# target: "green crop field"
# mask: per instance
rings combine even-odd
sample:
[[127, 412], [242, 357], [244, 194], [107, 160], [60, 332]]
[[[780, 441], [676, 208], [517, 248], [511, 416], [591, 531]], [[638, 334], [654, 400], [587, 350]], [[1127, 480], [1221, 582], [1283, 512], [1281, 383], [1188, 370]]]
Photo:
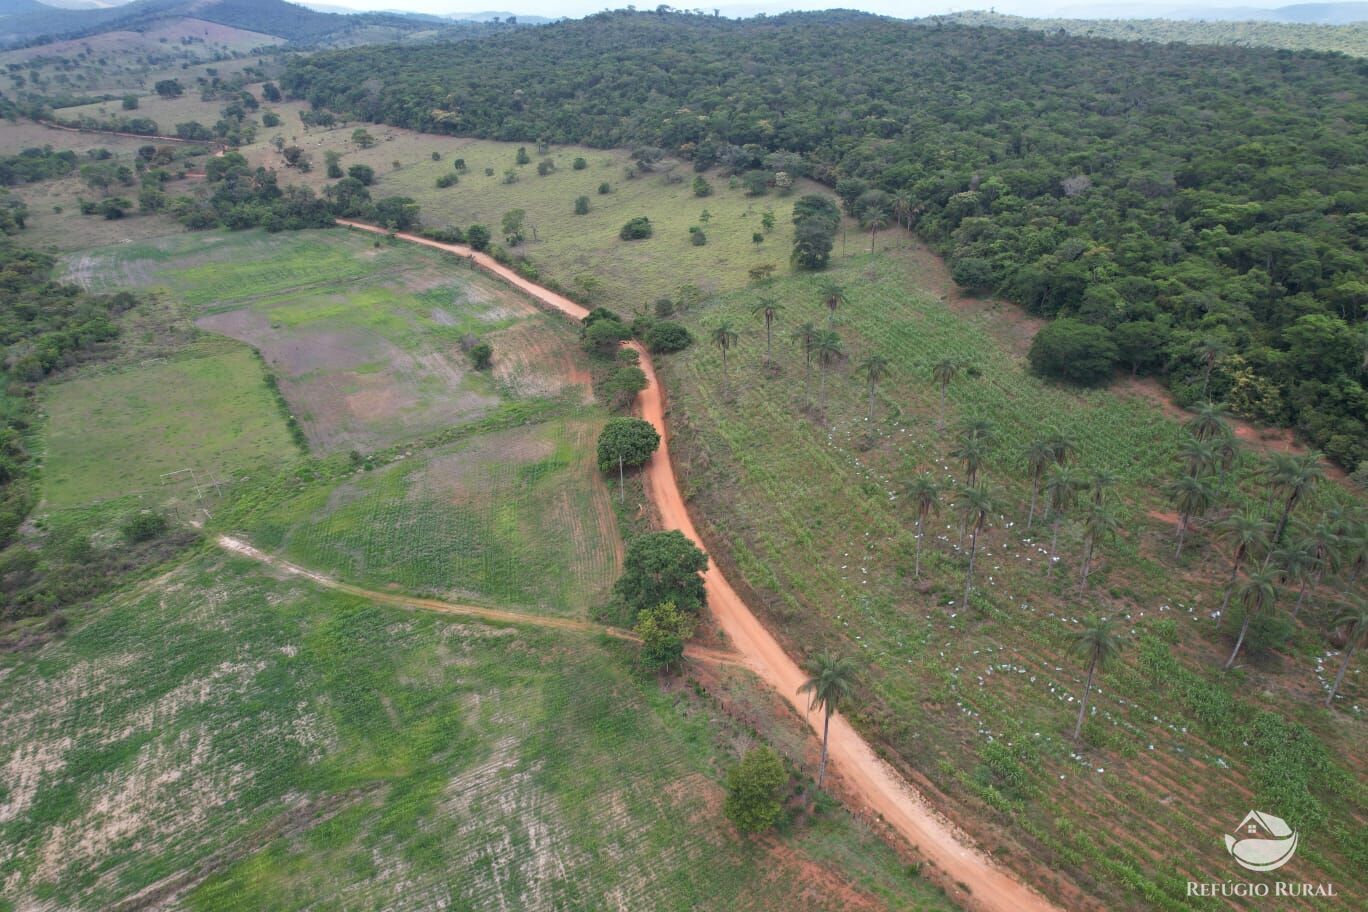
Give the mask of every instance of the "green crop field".
[[[68, 278], [100, 291], [126, 287], [159, 290], [189, 308], [202, 329], [230, 336], [256, 347], [280, 379], [281, 390], [311, 443], [325, 451], [356, 449], [367, 452], [476, 419], [505, 401], [541, 399], [570, 392], [577, 355], [572, 326], [541, 312], [502, 284], [475, 273], [450, 255], [337, 230], [269, 235], [262, 232], [180, 234], [148, 242], [110, 246], [67, 257]], [[494, 368], [488, 374], [471, 370], [460, 344], [469, 336], [486, 340], [495, 348]]]
[[273, 549], [293, 562], [340, 578], [378, 588], [398, 586], [409, 592], [522, 607], [544, 613], [587, 617], [590, 608], [603, 604], [621, 568], [620, 540], [609, 496], [594, 464], [594, 442], [602, 418], [590, 417], [478, 435], [350, 478], [338, 485], [330, 479], [254, 513], [232, 526], [258, 546]]
[[244, 346], [219, 342], [207, 344], [180, 357], [84, 375], [50, 386], [45, 401], [48, 414], [43, 482], [44, 505], [54, 510], [131, 496], [154, 507], [172, 496], [187, 497], [189, 477], [165, 479], [161, 475], [189, 468], [208, 481], [231, 482], [260, 470], [271, 471], [296, 454], [283, 420], [266, 384], [260, 364]]
[[294, 580], [278, 582], [244, 561], [204, 556], [159, 581], [114, 599], [62, 642], [32, 656], [3, 659], [0, 820], [0, 875], [6, 882], [5, 907], [110, 908], [119, 902], [175, 893], [186, 909], [306, 909], [328, 895], [336, 908], [551, 908], [949, 909], [936, 890], [909, 876], [893, 853], [842, 813], [834, 810], [777, 839], [741, 840], [720, 815], [720, 775], [735, 737], [690, 690], [671, 694], [629, 672], [621, 647], [578, 635], [470, 624], [374, 606]]
[[[1172, 508], [1157, 490], [1172, 473], [1180, 427], [1144, 396], [1106, 391], [1076, 393], [1030, 376], [993, 310], [965, 311], [917, 288], [917, 269], [902, 257], [866, 254], [823, 276], [794, 276], [710, 302], [685, 317], [700, 342], [686, 352], [659, 359], [670, 397], [674, 457], [717, 559], [729, 566], [798, 654], [829, 648], [855, 654], [870, 673], [860, 724], [952, 796], [960, 822], [976, 818], [1007, 824], [978, 834], [1021, 867], [1063, 871], [1116, 908], [1188, 908], [1185, 880], [1224, 877], [1228, 860], [1216, 826], [1238, 823], [1252, 797], [1289, 803], [1286, 781], [1302, 783], [1298, 806], [1316, 847], [1298, 876], [1361, 885], [1361, 834], [1368, 808], [1362, 786], [1363, 674], [1352, 672], [1342, 704], [1330, 714], [1317, 701], [1339, 661], [1323, 632], [1341, 597], [1327, 584], [1305, 611], [1288, 647], [1225, 676], [1217, 670], [1230, 648], [1232, 630], [1215, 622], [1228, 563], [1208, 524], [1199, 522], [1181, 562], [1173, 562]], [[1064, 523], [1058, 572], [1046, 579], [1050, 531], [1039, 518], [1028, 532], [1025, 447], [1054, 427], [1076, 440], [1080, 467], [1113, 472], [1122, 535], [1100, 545], [1088, 596], [1077, 587], [1081, 530]], [[903, 486], [923, 471], [949, 486], [964, 470], [950, 452], [960, 422], [991, 421], [1000, 439], [984, 471], [999, 504], [980, 543], [974, 607], [962, 606], [967, 542], [960, 544], [958, 515], [950, 504], [927, 530], [922, 581], [914, 579], [915, 519]], [[1068, 651], [1068, 634], [1097, 610], [1120, 617], [1129, 643], [1122, 662], [1102, 678], [1082, 751], [1068, 740], [1085, 669]], [[829, 277], [843, 282], [848, 300], [834, 316], [847, 355], [826, 379], [828, 427], [819, 420], [821, 372], [814, 366], [806, 398], [803, 357], [790, 332], [803, 320], [826, 325], [820, 284]], [[1265, 494], [1248, 455], [1222, 486], [1225, 497], [1262, 505]], [[891, 359], [893, 375], [880, 385], [871, 422], [858, 362], [875, 352]], [[707, 342], [709, 329], [726, 319], [740, 332], [729, 358], [731, 397], [722, 395], [720, 352]], [[751, 309], [760, 294], [783, 305], [775, 329], [775, 367], [766, 370], [763, 322]], [[930, 369], [945, 357], [963, 364], [948, 392], [947, 430], [938, 432], [939, 397]], [[1304, 743], [1307, 755], [1293, 758], [1272, 742], [1257, 744], [1255, 723]], [[1310, 519], [1350, 496], [1328, 484], [1303, 508]]]

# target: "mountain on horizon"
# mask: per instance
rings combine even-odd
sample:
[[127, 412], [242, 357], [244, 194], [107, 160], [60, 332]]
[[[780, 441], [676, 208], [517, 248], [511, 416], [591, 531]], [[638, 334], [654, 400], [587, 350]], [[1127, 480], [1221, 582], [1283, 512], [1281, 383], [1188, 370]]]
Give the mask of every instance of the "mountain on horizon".
[[1342, 25], [1368, 21], [1368, 2], [1330, 2], [1297, 4], [1273, 8], [1242, 6], [1221, 7], [1211, 6], [1175, 6], [1131, 3], [1095, 5], [1091, 4], [1061, 7], [1048, 15], [1028, 14], [1024, 18], [1068, 18], [1121, 20], [1142, 19], [1279, 22], [1305, 24]]

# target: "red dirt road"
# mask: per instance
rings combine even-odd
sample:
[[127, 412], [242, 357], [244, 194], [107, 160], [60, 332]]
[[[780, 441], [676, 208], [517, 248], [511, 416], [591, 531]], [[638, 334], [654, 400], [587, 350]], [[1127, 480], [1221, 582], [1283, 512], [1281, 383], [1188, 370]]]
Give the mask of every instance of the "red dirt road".
[[[966, 835], [932, 809], [896, 771], [882, 760], [841, 715], [834, 715], [830, 725], [830, 766], [846, 786], [952, 880], [967, 885], [972, 895], [960, 900], [971, 907], [996, 912], [1060, 912], [1057, 907], [973, 847]], [[737, 594], [712, 561], [705, 576], [708, 607], [749, 668], [787, 699], [820, 737], [821, 715], [811, 712], [797, 691], [807, 676]], [[639, 399], [642, 417], [653, 424], [662, 437], [660, 447], [645, 467], [646, 487], [666, 528], [678, 529], [702, 548], [702, 542], [687, 511], [674, 476], [664, 418], [664, 395], [648, 352], [632, 342], [641, 357], [640, 365], [649, 382]], [[432, 241], [415, 235], [399, 233], [400, 239], [461, 255], [548, 306], [580, 320], [589, 312], [581, 305], [540, 286], [490, 258], [467, 247]], [[340, 220], [340, 224], [380, 234], [388, 233], [374, 226]]]

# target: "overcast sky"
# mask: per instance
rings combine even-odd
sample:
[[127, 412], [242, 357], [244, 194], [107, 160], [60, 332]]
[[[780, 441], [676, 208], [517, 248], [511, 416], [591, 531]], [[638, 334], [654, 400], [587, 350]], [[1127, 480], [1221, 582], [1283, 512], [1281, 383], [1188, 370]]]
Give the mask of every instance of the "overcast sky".
[[[772, 13], [788, 10], [809, 10], [835, 8], [851, 8], [907, 18], [965, 10], [994, 8], [997, 12], [1021, 15], [1102, 15], [1100, 11], [1113, 7], [1119, 16], [1132, 17], [1140, 15], [1160, 16], [1179, 8], [1182, 4], [1160, 0], [1149, 3], [1126, 0], [1006, 0], [995, 3], [962, 2], [954, 3], [943, 0], [792, 0], [771, 3], [760, 0], [728, 3], [715, 0], [711, 4], [679, 2], [681, 9], [721, 9], [724, 15], [750, 15], [760, 11]], [[463, 12], [502, 11], [551, 17], [567, 16], [576, 17], [605, 9], [626, 7], [626, 2], [603, 3], [592, 0], [495, 0], [488, 5], [480, 5], [474, 0], [303, 0], [312, 3], [357, 9], [388, 9], [445, 15]], [[1306, 0], [1197, 0], [1186, 7], [1252, 7], [1271, 8]], [[638, 9], [653, 9], [657, 4], [652, 2], [636, 2]]]

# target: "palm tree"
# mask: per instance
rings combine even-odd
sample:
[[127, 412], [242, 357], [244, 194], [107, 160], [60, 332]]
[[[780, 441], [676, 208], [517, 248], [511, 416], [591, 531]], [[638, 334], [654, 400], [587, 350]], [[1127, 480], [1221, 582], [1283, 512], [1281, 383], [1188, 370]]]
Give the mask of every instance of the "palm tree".
[[964, 594], [962, 606], [967, 609], [972, 585], [978, 537], [983, 530], [993, 510], [993, 498], [984, 485], [963, 487], [960, 491], [958, 499], [965, 523], [970, 535], [970, 547]]
[[1237, 598], [1244, 611], [1243, 621], [1233, 651], [1223, 668], [1228, 669], [1232, 667], [1242, 647], [1253, 617], [1271, 611], [1276, 602], [1275, 572], [1267, 564], [1247, 576], [1239, 585]]
[[944, 428], [945, 416], [946, 393], [949, 385], [957, 375], [960, 369], [958, 363], [952, 360], [947, 359], [939, 362], [933, 367], [932, 373], [934, 381], [938, 384], [940, 395], [940, 407], [937, 425], [938, 430]]
[[1344, 678], [1348, 668], [1356, 652], [1368, 638], [1368, 601], [1357, 597], [1350, 607], [1337, 617], [1332, 627], [1348, 627], [1344, 658], [1326, 700], [1326, 707], [1331, 706]]
[[1349, 568], [1346, 581], [1350, 586], [1356, 583], [1364, 567], [1368, 562], [1368, 525], [1361, 518], [1347, 522], [1341, 532], [1341, 540], [1343, 544], [1342, 562]]
[[1238, 463], [1241, 451], [1238, 440], [1235, 436], [1227, 431], [1213, 439], [1215, 460], [1219, 470], [1218, 483], [1224, 484], [1227, 473]]
[[772, 325], [777, 314], [782, 310], [783, 306], [768, 298], [760, 298], [752, 306], [753, 313], [762, 316], [765, 325], [766, 341], [765, 364], [769, 365], [772, 361]]
[[1106, 469], [1098, 469], [1093, 471], [1090, 481], [1094, 503], [1101, 506], [1104, 502], [1106, 492], [1120, 480], [1120, 476], [1113, 472]]
[[728, 352], [737, 342], [738, 336], [729, 322], [724, 320], [711, 331], [711, 338], [714, 344], [718, 346], [721, 351], [722, 359], [722, 390], [724, 399], [728, 396]]
[[1269, 546], [1268, 534], [1271, 527], [1267, 521], [1246, 510], [1230, 515], [1218, 525], [1221, 536], [1233, 544], [1232, 567], [1225, 591], [1220, 611], [1223, 616], [1228, 604], [1240, 570], [1253, 550], [1266, 550]]
[[1086, 593], [1092, 565], [1092, 560], [1097, 544], [1113, 538], [1119, 527], [1119, 522], [1111, 508], [1103, 503], [1094, 502], [1088, 506], [1084, 522], [1084, 546], [1080, 582], [1081, 591]]
[[1081, 482], [1079, 475], [1072, 469], [1066, 466], [1056, 465], [1050, 469], [1047, 475], [1046, 486], [1047, 501], [1049, 509], [1048, 514], [1052, 521], [1052, 537], [1046, 577], [1052, 576], [1054, 566], [1056, 561], [1057, 543], [1060, 526], [1064, 517], [1076, 504]]
[[847, 303], [847, 298], [843, 288], [834, 282], [827, 282], [822, 289], [823, 302], [829, 312], [828, 326], [829, 330], [834, 328], [834, 319], [837, 309]]
[[819, 376], [819, 407], [824, 416], [826, 401], [825, 393], [826, 385], [826, 376], [829, 368], [841, 358], [842, 352], [841, 340], [838, 334], [833, 331], [824, 331], [819, 333], [814, 345], [814, 353], [821, 369]]
[[871, 230], [871, 253], [875, 252], [875, 236], [877, 231], [886, 228], [889, 222], [889, 215], [884, 209], [874, 209], [865, 213], [864, 217], [865, 225]]
[[[1340, 552], [1341, 539], [1335, 524], [1323, 518], [1322, 520], [1305, 532], [1301, 539], [1301, 546], [1306, 549], [1312, 561], [1311, 575], [1308, 588], [1299, 595], [1305, 595], [1307, 591], [1313, 593], [1319, 586], [1325, 571], [1337, 572], [1340, 566], [1341, 550]], [[1294, 618], [1301, 607], [1300, 599], [1294, 610]]]
[[1056, 456], [1055, 451], [1048, 440], [1041, 440], [1033, 441], [1026, 450], [1026, 462], [1031, 485], [1031, 496], [1026, 529], [1029, 531], [1032, 525], [1042, 478], [1046, 468], [1056, 462]]
[[809, 711], [820, 708], [824, 714], [821, 758], [817, 785], [819, 789], [823, 787], [828, 755], [830, 717], [853, 695], [857, 668], [854, 660], [848, 657], [838, 657], [828, 653], [820, 653], [807, 665], [810, 676], [798, 689], [798, 693], [810, 694]]
[[858, 366], [857, 370], [865, 376], [867, 382], [868, 402], [868, 418], [872, 423], [874, 415], [874, 403], [877, 384], [888, 377], [891, 372], [891, 363], [889, 359], [879, 354], [874, 354], [865, 358]]
[[1114, 630], [1111, 619], [1094, 616], [1088, 620], [1083, 628], [1073, 634], [1073, 650], [1088, 659], [1088, 673], [1073, 736], [1075, 742], [1079, 739], [1096, 671], [1104, 669], [1120, 652], [1123, 638]]
[[915, 208], [915, 203], [910, 192], [906, 190], [900, 190], [894, 196], [892, 206], [893, 215], [898, 221], [900, 228], [905, 222], [908, 231], [912, 226], [911, 221]]
[[1269, 560], [1276, 569], [1281, 581], [1295, 583], [1298, 587], [1298, 596], [1292, 611], [1292, 617], [1297, 617], [1306, 597], [1310, 585], [1317, 572], [1320, 563], [1314, 551], [1306, 542], [1299, 540], [1275, 550], [1269, 555]]
[[1185, 426], [1193, 435], [1198, 440], [1214, 439], [1229, 434], [1229, 426], [1227, 421], [1228, 413], [1223, 404], [1216, 404], [1208, 401], [1200, 404], [1192, 409], [1193, 417], [1186, 422]]
[[806, 321], [792, 333], [794, 340], [802, 347], [805, 360], [804, 387], [804, 398], [810, 401], [810, 370], [813, 358], [815, 343], [820, 332], [811, 321]]
[[1046, 439], [1047, 444], [1053, 452], [1056, 464], [1062, 466], [1069, 464], [1077, 453], [1077, 445], [1073, 438], [1055, 429]]
[[1172, 498], [1179, 513], [1179, 521], [1177, 525], [1177, 545], [1175, 551], [1175, 560], [1180, 558], [1186, 532], [1190, 526], [1191, 520], [1204, 514], [1209, 510], [1215, 497], [1215, 493], [1209, 479], [1188, 475], [1181, 475], [1167, 486], [1167, 493]]
[[1215, 362], [1229, 349], [1223, 339], [1212, 337], [1203, 337], [1197, 344], [1195, 353], [1204, 365], [1204, 375], [1201, 398], [1206, 401], [1210, 378]]
[[1189, 476], [1194, 477], [1207, 474], [1216, 467], [1217, 459], [1215, 442], [1203, 440], [1194, 436], [1190, 436], [1180, 445], [1177, 458]]
[[969, 486], [975, 485], [978, 479], [978, 475], [989, 452], [990, 448], [987, 442], [980, 437], [962, 435], [958, 436], [958, 444], [949, 452], [952, 457], [962, 461], [965, 467], [965, 484]]
[[1273, 537], [1274, 545], [1280, 543], [1288, 521], [1293, 511], [1302, 498], [1324, 477], [1324, 469], [1320, 461], [1322, 456], [1317, 452], [1312, 452], [1280, 464], [1277, 477], [1278, 486], [1286, 495], [1283, 511]]
[[920, 558], [923, 540], [925, 520], [931, 515], [939, 513], [940, 505], [940, 489], [929, 475], [923, 474], [913, 481], [908, 490], [917, 514], [914, 576], [920, 579]]

